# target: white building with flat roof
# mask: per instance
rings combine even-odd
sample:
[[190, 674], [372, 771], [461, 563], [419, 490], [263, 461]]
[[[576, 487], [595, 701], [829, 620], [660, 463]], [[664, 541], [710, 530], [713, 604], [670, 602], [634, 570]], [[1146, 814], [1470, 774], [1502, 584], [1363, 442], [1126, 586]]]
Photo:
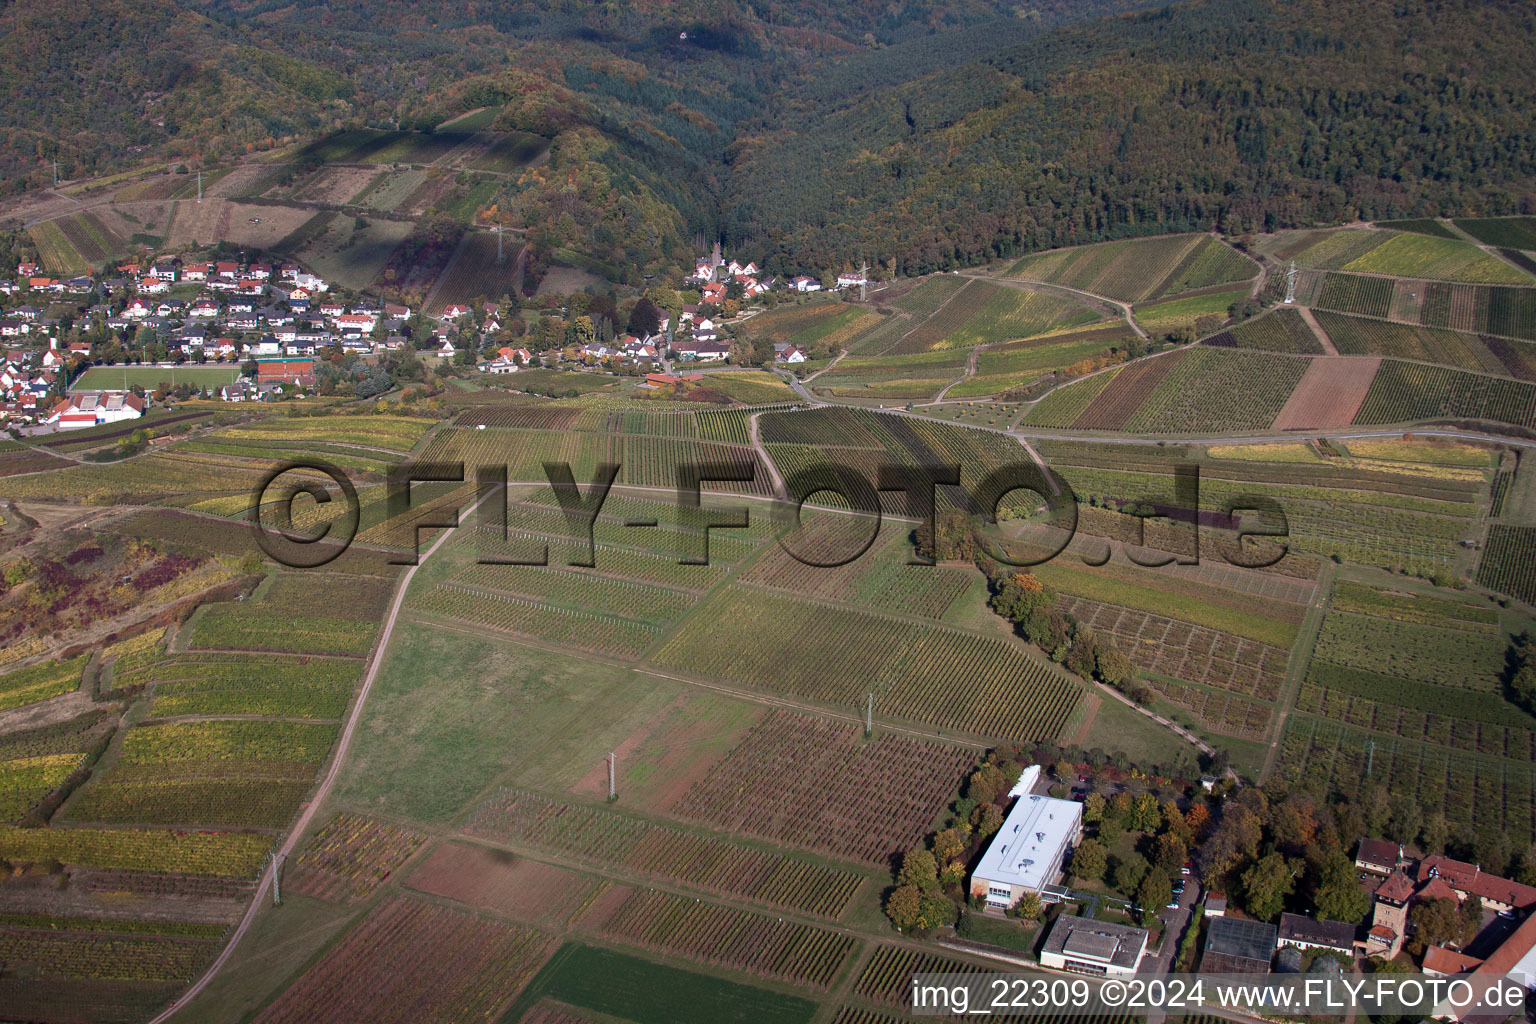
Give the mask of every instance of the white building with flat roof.
[[1118, 977], [1135, 975], [1146, 949], [1149, 933], [1144, 929], [1108, 922], [1089, 920], [1065, 914], [1057, 918], [1040, 952], [1040, 962], [1044, 967], [1094, 975]]
[[1026, 769], [1009, 794], [1017, 798], [974, 872], [970, 889], [973, 896], [984, 898], [989, 907], [1005, 910], [1027, 892], [1040, 894], [1059, 877], [1066, 854], [1081, 837], [1082, 805], [1074, 801], [1058, 799], [1030, 792], [1040, 777], [1041, 769], [1037, 764]]

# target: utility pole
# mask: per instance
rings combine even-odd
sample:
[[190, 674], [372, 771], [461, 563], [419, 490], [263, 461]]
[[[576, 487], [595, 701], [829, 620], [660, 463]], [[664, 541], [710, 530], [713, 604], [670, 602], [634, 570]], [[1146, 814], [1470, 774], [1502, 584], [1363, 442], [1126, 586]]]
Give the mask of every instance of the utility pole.
[[504, 263], [502, 229], [500, 225], [496, 225], [495, 230], [498, 248], [496, 263], [500, 265]]
[[1287, 272], [1287, 286], [1286, 295], [1284, 300], [1285, 304], [1293, 304], [1295, 300], [1295, 287], [1297, 275], [1297, 271], [1295, 260], [1291, 259]]
[[270, 851], [267, 859], [271, 866], [273, 874], [273, 903], [275, 907], [281, 905], [280, 881], [280, 870], [283, 858]]
[[867, 277], [869, 266], [866, 259], [861, 257], [860, 280], [860, 302], [866, 301], [867, 297]]
[[1374, 739], [1369, 740], [1368, 755], [1368, 760], [1366, 770], [1366, 777], [1370, 778], [1372, 774], [1375, 743]]
[[615, 774], [616, 752], [610, 752], [608, 759], [608, 799], [611, 803], [616, 799], [615, 782]]
[[200, 169], [198, 170], [197, 189], [197, 202], [200, 204], [202, 200], [202, 173]]
[[58, 162], [56, 158], [53, 161], [53, 185], [55, 189], [59, 186], [58, 166]]
[[867, 700], [865, 722], [865, 734], [866, 738], [872, 735], [873, 691], [868, 693]]

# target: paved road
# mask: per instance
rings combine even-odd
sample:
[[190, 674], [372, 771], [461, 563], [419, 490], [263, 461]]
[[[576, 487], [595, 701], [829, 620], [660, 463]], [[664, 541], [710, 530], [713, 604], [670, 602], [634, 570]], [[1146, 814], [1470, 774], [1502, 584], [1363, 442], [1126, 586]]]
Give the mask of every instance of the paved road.
[[[318, 788], [277, 852], [278, 863], [290, 854], [328, 796], [338, 776], [389, 642], [408, 587], [418, 568], [454, 533], [445, 529], [419, 560], [403, 574], [374, 648], [357, 697], [347, 717], [327, 771]], [[251, 903], [225, 947], [200, 978], [174, 1003], [155, 1017], [149, 1024], [161, 1024], [200, 993], [226, 964], [253, 921], [272, 882], [275, 868], [269, 867], [263, 873]], [[491, 495], [487, 494], [468, 509], [470, 514]]]

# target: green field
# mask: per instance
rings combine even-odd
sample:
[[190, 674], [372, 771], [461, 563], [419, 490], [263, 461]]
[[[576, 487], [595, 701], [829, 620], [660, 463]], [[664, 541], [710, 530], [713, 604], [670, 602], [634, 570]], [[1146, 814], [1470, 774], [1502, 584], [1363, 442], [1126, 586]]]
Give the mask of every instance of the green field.
[[548, 998], [638, 1024], [807, 1024], [817, 1012], [818, 1004], [802, 998], [657, 963], [623, 953], [572, 942], [561, 947], [533, 979], [499, 1024], [515, 1024], [539, 999]]
[[71, 391], [100, 390], [123, 390], [134, 385], [153, 391], [164, 385], [176, 386], [185, 383], [199, 388], [210, 389], [233, 382], [239, 378], [239, 367], [235, 365], [201, 365], [189, 364], [184, 366], [168, 367], [122, 366], [115, 367], [101, 366], [89, 368], [71, 383]]

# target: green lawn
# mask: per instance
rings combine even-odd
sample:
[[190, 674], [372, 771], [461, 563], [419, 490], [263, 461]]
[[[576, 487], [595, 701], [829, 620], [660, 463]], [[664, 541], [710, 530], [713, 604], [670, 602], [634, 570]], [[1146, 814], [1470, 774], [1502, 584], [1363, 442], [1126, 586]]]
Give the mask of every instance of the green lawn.
[[89, 368], [71, 384], [71, 391], [94, 390], [121, 390], [136, 385], [151, 391], [163, 384], [179, 385], [185, 383], [202, 388], [212, 388], [235, 382], [240, 369], [234, 365], [188, 365], [177, 367], [137, 366], [105, 366]]
[[[402, 621], [396, 628], [382, 672], [371, 695], [336, 792], [337, 799], [350, 806], [431, 823], [446, 821], [498, 779], [510, 785], [568, 788], [597, 765], [608, 752], [676, 694], [677, 686], [613, 667], [530, 648]], [[431, 581], [424, 571], [412, 593]]]

